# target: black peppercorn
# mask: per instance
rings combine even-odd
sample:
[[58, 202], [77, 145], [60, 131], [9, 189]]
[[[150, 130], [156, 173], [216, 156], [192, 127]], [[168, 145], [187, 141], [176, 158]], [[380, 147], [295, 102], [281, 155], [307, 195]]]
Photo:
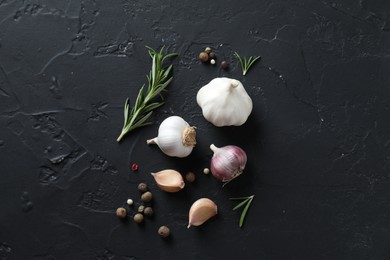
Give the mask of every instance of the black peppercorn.
[[149, 191], [146, 192], [141, 195], [141, 201], [146, 203], [151, 201], [153, 196], [152, 197], [152, 193]]
[[141, 192], [145, 192], [149, 189], [148, 188], [146, 183], [139, 183], [138, 188], [139, 191]]
[[194, 173], [192, 172], [188, 172], [185, 176], [186, 181], [191, 183], [195, 181], [196, 177]]
[[138, 213], [134, 215], [133, 220], [137, 223], [142, 223], [144, 219], [144, 216], [140, 213]]
[[210, 52], [209, 54], [209, 58], [212, 59], [214, 59], [215, 61], [216, 57], [216, 54], [214, 52]]
[[222, 61], [220, 66], [221, 66], [222, 69], [227, 70], [229, 67], [229, 63], [226, 61]]
[[158, 233], [161, 237], [165, 238], [169, 236], [170, 234], [170, 229], [166, 226], [162, 226], [158, 229]]
[[209, 59], [209, 54], [208, 54], [205, 52], [201, 52], [199, 55], [199, 60], [203, 62], [207, 62]]
[[122, 207], [121, 207], [117, 209], [116, 212], [117, 217], [121, 218], [125, 218], [127, 214], [126, 209]]
[[152, 208], [150, 207], [145, 207], [144, 211], [144, 215], [149, 217], [153, 216], [153, 212], [154, 213]]

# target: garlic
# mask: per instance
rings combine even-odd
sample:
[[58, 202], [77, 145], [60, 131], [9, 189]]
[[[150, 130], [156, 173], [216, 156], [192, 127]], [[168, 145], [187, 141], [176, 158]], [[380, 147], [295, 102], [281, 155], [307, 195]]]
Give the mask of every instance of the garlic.
[[163, 121], [159, 127], [158, 136], [152, 139], [147, 140], [147, 144], [157, 144], [162, 151], [164, 153], [169, 156], [182, 158], [188, 156], [192, 151], [196, 143], [196, 134], [195, 127], [191, 127], [184, 119], [178, 116], [170, 116]]
[[197, 226], [201, 225], [209, 219], [217, 214], [217, 205], [211, 200], [207, 198], [201, 198], [194, 202], [191, 207], [189, 213], [189, 223], [187, 227], [188, 229], [192, 226]]
[[151, 173], [160, 189], [161, 189], [168, 192], [177, 192], [184, 188], [185, 184], [181, 174], [178, 171], [170, 169], [166, 169], [168, 170], [163, 170], [155, 173]]
[[242, 173], [245, 168], [247, 160], [247, 156], [244, 150], [239, 147], [234, 145], [230, 145], [219, 148], [212, 144], [211, 143], [210, 148], [214, 153], [211, 162], [211, 172], [214, 177], [220, 180], [226, 184], [237, 177], [242, 174]]
[[252, 101], [241, 82], [235, 79], [220, 77], [212, 80], [198, 91], [196, 99], [198, 104], [202, 109], [203, 117], [217, 127], [234, 125], [235, 126], [239, 126], [245, 123], [251, 112], [253, 106]]

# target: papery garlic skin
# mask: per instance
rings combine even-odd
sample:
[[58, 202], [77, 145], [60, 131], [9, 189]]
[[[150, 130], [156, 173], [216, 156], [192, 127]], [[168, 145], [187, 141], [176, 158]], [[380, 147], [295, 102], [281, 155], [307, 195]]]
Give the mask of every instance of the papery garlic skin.
[[160, 189], [161, 189], [167, 192], [177, 192], [184, 188], [185, 187], [185, 183], [182, 176], [178, 171], [171, 169], [167, 169], [155, 173], [151, 173], [151, 174], [155, 180]]
[[213, 176], [226, 184], [237, 177], [242, 174], [242, 173], [245, 168], [247, 160], [247, 156], [244, 150], [239, 147], [234, 145], [230, 145], [219, 148], [212, 144], [211, 143], [210, 148], [214, 153], [211, 160], [210, 169]]
[[189, 223], [187, 227], [188, 229], [192, 226], [197, 226], [201, 225], [209, 219], [217, 214], [218, 210], [217, 209], [217, 205], [211, 200], [207, 198], [200, 198], [192, 204], [192, 205], [189, 212]]
[[191, 127], [184, 119], [178, 116], [171, 116], [167, 118], [160, 124], [158, 132], [158, 136], [152, 139], [147, 140], [147, 144], [157, 144], [163, 153], [169, 156], [182, 158], [188, 156], [192, 151], [196, 143], [196, 134], [195, 127]]
[[218, 127], [227, 126], [240, 126], [246, 122], [253, 108], [253, 103], [246, 91], [241, 82], [235, 79], [220, 77], [212, 80], [198, 91], [196, 99], [198, 104], [202, 109], [202, 113], [206, 120]]

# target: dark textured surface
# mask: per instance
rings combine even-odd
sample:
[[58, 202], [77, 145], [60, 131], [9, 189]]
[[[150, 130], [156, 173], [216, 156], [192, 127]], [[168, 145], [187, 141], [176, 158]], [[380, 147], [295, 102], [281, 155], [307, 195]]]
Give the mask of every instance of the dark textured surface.
[[[229, 1], [31, 0], [0, 0], [0, 161], [1, 169], [0, 192], [0, 259], [313, 259], [390, 259], [390, 110], [390, 2], [385, 0], [311, 1]], [[150, 62], [144, 44], [157, 48], [163, 45], [180, 55], [174, 61], [174, 79], [166, 96], [166, 104], [154, 114], [153, 125], [131, 133], [120, 145], [115, 142], [122, 126], [122, 106], [127, 96], [133, 102], [150, 68]], [[246, 124], [240, 127], [215, 128], [204, 120], [195, 99], [197, 90], [214, 77], [223, 75], [241, 80], [254, 101], [254, 110]], [[168, 158], [155, 147], [146, 146], [145, 140], [156, 135], [159, 123], [169, 115], [179, 115], [198, 128], [198, 146], [187, 159]], [[239, 145], [247, 151], [249, 161], [245, 173], [224, 188], [214, 179], [201, 173], [211, 158], [210, 142], [220, 146], [230, 144]], [[130, 220], [120, 221], [113, 212], [129, 198], [138, 199], [137, 183], [146, 180], [154, 194], [155, 217], [140, 226]], [[172, 167], [184, 173], [194, 170], [198, 180], [177, 194], [167, 194], [157, 188], [148, 173]], [[200, 228], [186, 229], [189, 207], [198, 197], [210, 197], [219, 205], [219, 215]], [[206, 45], [215, 48], [219, 61], [226, 59], [232, 63], [228, 72], [198, 63], [197, 55]], [[256, 194], [243, 229], [238, 228], [239, 212], [231, 211], [235, 204], [228, 197]], [[264, 58], [244, 78], [233, 56], [234, 50], [245, 56], [260, 55]], [[171, 227], [172, 237], [167, 241], [156, 235], [160, 224]], [[139, 163], [140, 171], [131, 172], [130, 164]]]

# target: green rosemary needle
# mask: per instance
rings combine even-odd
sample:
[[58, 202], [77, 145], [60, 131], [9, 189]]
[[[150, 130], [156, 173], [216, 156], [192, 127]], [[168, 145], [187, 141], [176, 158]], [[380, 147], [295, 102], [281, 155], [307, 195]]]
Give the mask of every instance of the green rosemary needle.
[[247, 72], [248, 72], [250, 68], [254, 63], [260, 59], [262, 58], [260, 56], [252, 57], [251, 55], [247, 61], [246, 57], [242, 58], [236, 51], [234, 55], [237, 59], [238, 59], [241, 65], [242, 71], [243, 71], [243, 75], [245, 76]]
[[[178, 55], [175, 53], [163, 55], [164, 46], [158, 52], [147, 46], [146, 47], [152, 60], [152, 69], [147, 76], [148, 84], [147, 88], [143, 85], [140, 89], [133, 108], [130, 109], [129, 99], [127, 98], [124, 105], [124, 124], [121, 133], [117, 139], [119, 143], [125, 135], [134, 129], [151, 124], [148, 120], [152, 114], [154, 109], [164, 105], [162, 93], [172, 81], [173, 77], [169, 76], [172, 69], [172, 64], [166, 68], [162, 66], [166, 59]], [[160, 96], [161, 100], [155, 100], [156, 96]]]
[[236, 205], [233, 209], [234, 210], [236, 210], [241, 207], [245, 205], [245, 206], [241, 214], [239, 222], [239, 227], [241, 228], [243, 225], [245, 218], [250, 206], [252, 201], [254, 197], [254, 195], [250, 195], [252, 196], [243, 197], [233, 198], [229, 198], [232, 200], [243, 200], [243, 201]]

